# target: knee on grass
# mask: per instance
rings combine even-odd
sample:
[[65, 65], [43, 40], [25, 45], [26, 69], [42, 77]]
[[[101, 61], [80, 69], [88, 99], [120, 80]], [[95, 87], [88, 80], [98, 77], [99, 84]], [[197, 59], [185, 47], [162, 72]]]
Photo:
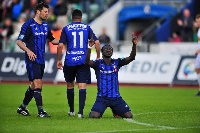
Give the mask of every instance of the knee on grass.
[[100, 113], [92, 111], [91, 111], [89, 115], [90, 118], [100, 118], [101, 117]]

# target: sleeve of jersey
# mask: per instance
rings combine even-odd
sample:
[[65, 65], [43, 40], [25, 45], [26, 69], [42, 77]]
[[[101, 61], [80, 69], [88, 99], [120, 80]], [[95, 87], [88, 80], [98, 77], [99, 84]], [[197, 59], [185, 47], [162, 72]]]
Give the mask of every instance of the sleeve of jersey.
[[95, 34], [94, 35], [92, 28], [91, 30], [90, 26], [88, 26], [89, 28], [89, 34], [88, 39], [91, 39], [92, 35], [93, 37], [93, 38], [95, 41], [98, 40], [98, 39]]
[[51, 41], [53, 41], [55, 38], [52, 33], [50, 29], [48, 29], [48, 37], [47, 38]]
[[119, 67], [126, 65], [125, 62], [125, 58], [119, 58], [117, 59]]
[[31, 30], [29, 25], [26, 23], [24, 23], [21, 28], [20, 34], [19, 35], [17, 39], [18, 40], [20, 40], [24, 42], [27, 40], [27, 37], [28, 39], [31, 33]]
[[65, 31], [63, 27], [60, 38], [59, 43], [61, 43], [65, 44], [65, 43], [67, 40], [67, 36]]
[[92, 68], [94, 69], [98, 67], [99, 65], [99, 60], [94, 60], [93, 63], [94, 61]]

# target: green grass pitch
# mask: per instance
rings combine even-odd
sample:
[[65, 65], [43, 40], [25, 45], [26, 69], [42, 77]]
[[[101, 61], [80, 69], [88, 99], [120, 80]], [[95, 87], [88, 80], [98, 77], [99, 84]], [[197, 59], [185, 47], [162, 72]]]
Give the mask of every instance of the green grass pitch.
[[78, 87], [75, 88], [75, 107], [76, 117], [69, 117], [68, 114], [69, 108], [67, 104], [66, 91], [66, 85], [48, 85], [44, 84], [42, 93], [43, 99], [43, 107], [51, 116], [51, 118], [37, 118], [37, 110], [34, 98], [27, 107], [32, 116], [28, 117], [25, 117], [16, 113], [18, 107], [21, 103], [24, 97], [24, 94], [29, 84], [21, 85], [23, 84], [1, 84], [0, 86], [0, 133], [46, 133], [67, 133], [71, 132], [100, 133], [108, 132], [124, 133], [128, 132], [149, 133], [200, 133], [200, 97], [195, 96], [197, 89], [180, 88], [142, 87], [128, 87], [120, 86], [121, 95], [128, 104], [133, 112], [134, 118], [129, 120], [120, 118], [113, 118], [109, 108], [106, 110], [102, 118], [98, 119], [91, 119], [87, 117], [95, 100], [97, 91], [96, 86], [87, 86], [87, 94], [86, 105], [84, 111], [85, 118], [81, 119], [77, 118], [78, 106]]

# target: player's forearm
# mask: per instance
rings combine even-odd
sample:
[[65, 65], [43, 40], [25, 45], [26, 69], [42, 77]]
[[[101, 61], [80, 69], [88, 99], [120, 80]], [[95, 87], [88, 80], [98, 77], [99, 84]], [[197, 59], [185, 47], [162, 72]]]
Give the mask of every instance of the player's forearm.
[[57, 60], [58, 62], [61, 58], [62, 51], [63, 47], [63, 44], [59, 43], [57, 49]]
[[21, 49], [26, 52], [30, 51], [21, 40], [17, 40], [16, 43], [20, 48]]
[[129, 56], [131, 61], [133, 61], [135, 59], [136, 53], [136, 46], [137, 45], [133, 44], [131, 54], [130, 52], [130, 56]]
[[129, 57], [125, 58], [125, 64], [129, 64], [131, 61], [135, 60], [136, 52], [136, 45], [134, 44], [133, 43], [132, 50]]
[[88, 64], [88, 66], [90, 61], [91, 49], [89, 48], [88, 47], [85, 59], [85, 64]]
[[95, 42], [95, 46], [97, 54], [97, 59], [100, 59], [100, 43], [101, 42], [97, 41]]

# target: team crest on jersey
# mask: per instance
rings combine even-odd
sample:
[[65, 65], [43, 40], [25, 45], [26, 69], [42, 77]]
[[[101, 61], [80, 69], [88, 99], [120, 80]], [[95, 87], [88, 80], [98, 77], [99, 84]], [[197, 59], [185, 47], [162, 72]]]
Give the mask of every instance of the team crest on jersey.
[[21, 41], [24, 37], [25, 36], [21, 34], [19, 37], [20, 40], [21, 38]]

